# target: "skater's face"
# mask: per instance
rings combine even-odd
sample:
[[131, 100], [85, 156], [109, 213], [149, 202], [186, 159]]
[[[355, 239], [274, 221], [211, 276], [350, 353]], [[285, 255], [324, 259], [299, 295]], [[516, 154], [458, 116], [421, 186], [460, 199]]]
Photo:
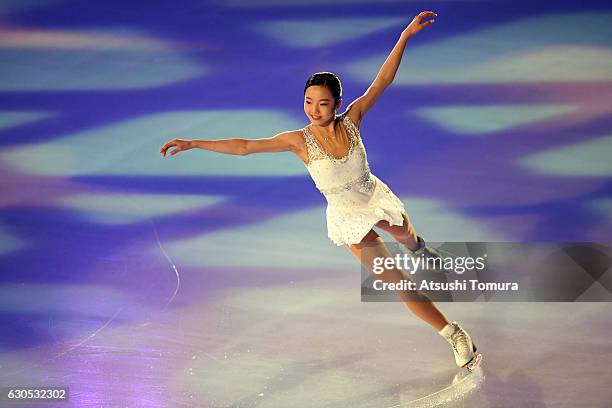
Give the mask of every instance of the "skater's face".
[[331, 92], [327, 87], [320, 85], [312, 85], [306, 89], [304, 101], [304, 111], [313, 124], [324, 125], [334, 119], [336, 109], [340, 107], [341, 101], [334, 105], [335, 101]]

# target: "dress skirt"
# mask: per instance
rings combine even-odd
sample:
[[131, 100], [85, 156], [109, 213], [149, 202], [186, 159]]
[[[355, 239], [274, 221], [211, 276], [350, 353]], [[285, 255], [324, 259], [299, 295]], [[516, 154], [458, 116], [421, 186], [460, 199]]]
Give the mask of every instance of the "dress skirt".
[[371, 191], [354, 189], [328, 197], [328, 203], [326, 214], [328, 237], [338, 246], [356, 244], [360, 242], [376, 223], [382, 220], [388, 221], [390, 225], [403, 225], [403, 216], [406, 212], [404, 205], [401, 201], [382, 180], [371, 173], [371, 177], [374, 181], [374, 187]]

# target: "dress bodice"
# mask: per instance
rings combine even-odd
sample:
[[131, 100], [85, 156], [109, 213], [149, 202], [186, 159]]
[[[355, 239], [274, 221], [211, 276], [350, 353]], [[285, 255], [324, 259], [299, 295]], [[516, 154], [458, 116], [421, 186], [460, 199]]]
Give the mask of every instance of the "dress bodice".
[[317, 141], [312, 133], [305, 126], [303, 133], [307, 150], [308, 161], [305, 165], [316, 186], [327, 200], [326, 216], [329, 238], [337, 245], [351, 245], [362, 242], [367, 233], [381, 220], [386, 220], [391, 225], [403, 225], [405, 210], [403, 203], [388, 187], [384, 182], [371, 173], [361, 135], [357, 127], [345, 112], [337, 118], [345, 128], [349, 141], [349, 149], [345, 157], [337, 158], [325, 151]]
[[347, 155], [342, 158], [336, 158], [322, 148], [308, 129], [304, 127], [303, 132], [307, 148], [308, 162], [306, 167], [316, 186], [330, 202], [330, 196], [349, 191], [354, 188], [371, 190], [372, 186], [371, 174], [364, 145], [358, 128], [345, 112], [338, 118], [345, 127], [349, 140], [349, 147]]

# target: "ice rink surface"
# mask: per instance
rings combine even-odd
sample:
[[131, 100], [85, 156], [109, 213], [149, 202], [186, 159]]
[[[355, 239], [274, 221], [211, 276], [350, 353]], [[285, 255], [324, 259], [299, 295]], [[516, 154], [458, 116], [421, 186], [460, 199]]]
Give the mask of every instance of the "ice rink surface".
[[[360, 125], [372, 171], [402, 199], [418, 233], [430, 241], [528, 242], [612, 242], [612, 109], [612, 14], [609, 2], [386, 1], [334, 0], [129, 1], [0, 1], [0, 387], [68, 386], [69, 402], [0, 402], [1, 407], [331, 407], [335, 408], [466, 407], [609, 407], [612, 400], [612, 303], [473, 302], [437, 304], [446, 316], [467, 328], [485, 359], [473, 374], [457, 368], [449, 344], [399, 303], [361, 303], [359, 261], [326, 238], [325, 203], [300, 160], [289, 152], [232, 156], [195, 149], [162, 159], [159, 148], [170, 139], [261, 138], [308, 124], [302, 105], [304, 81], [315, 71], [336, 71], [343, 81], [344, 107], [366, 90], [403, 29], [420, 10], [434, 9], [438, 21], [410, 40], [395, 80]], [[590, 288], [606, 294], [612, 269]]]

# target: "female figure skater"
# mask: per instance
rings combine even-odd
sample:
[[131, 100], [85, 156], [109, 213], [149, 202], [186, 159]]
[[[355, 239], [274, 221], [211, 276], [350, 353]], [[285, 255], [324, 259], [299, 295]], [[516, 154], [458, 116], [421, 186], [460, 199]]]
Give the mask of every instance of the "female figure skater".
[[[343, 245], [371, 271], [374, 257], [391, 257], [382, 239], [372, 228], [376, 226], [388, 232], [415, 256], [435, 257], [439, 255], [425, 245], [425, 241], [415, 232], [403, 204], [384, 182], [371, 173], [359, 130], [363, 117], [393, 80], [400, 63], [407, 41], [422, 29], [433, 23], [434, 19], [424, 20], [438, 15], [428, 11], [417, 15], [405, 29], [372, 83], [364, 94], [348, 105], [344, 113], [335, 115], [342, 103], [340, 78], [330, 72], [318, 72], [309, 77], [304, 88], [304, 112], [312, 123], [301, 129], [283, 132], [269, 138], [251, 139], [187, 140], [175, 139], [165, 144], [160, 151], [164, 158], [169, 147], [174, 147], [169, 156], [195, 147], [224, 154], [245, 155], [262, 152], [280, 152], [291, 151], [302, 160], [316, 185], [328, 202], [326, 216], [329, 238], [338, 245]], [[472, 370], [479, 362], [481, 357], [467, 332], [455, 321], [449, 322], [430, 299], [418, 291], [403, 290], [397, 292], [407, 308], [431, 326], [452, 345], [456, 365]], [[385, 282], [398, 282], [405, 278], [398, 269], [387, 269], [379, 276]]]

